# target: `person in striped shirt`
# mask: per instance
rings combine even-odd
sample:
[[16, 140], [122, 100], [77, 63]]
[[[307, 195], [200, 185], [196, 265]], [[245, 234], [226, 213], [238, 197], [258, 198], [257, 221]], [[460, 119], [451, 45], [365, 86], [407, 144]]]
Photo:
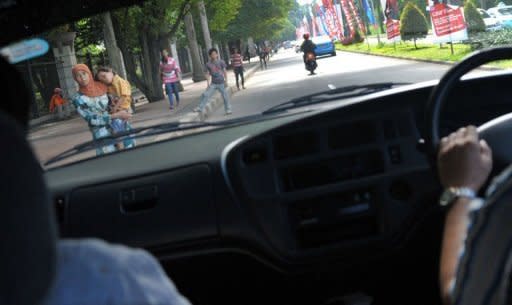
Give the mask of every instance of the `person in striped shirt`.
[[239, 91], [240, 90], [239, 81], [239, 77], [241, 78], [242, 88], [245, 89], [244, 73], [244, 69], [242, 60], [243, 60], [241, 55], [238, 49], [236, 48], [235, 48], [232, 55], [231, 56], [231, 65], [233, 66], [236, 80], [236, 84]]

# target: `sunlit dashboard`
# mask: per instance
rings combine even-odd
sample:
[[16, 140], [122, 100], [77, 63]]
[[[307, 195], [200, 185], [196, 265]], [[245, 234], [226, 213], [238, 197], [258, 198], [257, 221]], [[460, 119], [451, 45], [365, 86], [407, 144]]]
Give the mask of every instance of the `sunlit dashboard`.
[[[348, 263], [386, 254], [404, 245], [415, 233], [415, 229], [429, 212], [435, 209], [440, 188], [427, 157], [417, 143], [424, 135], [424, 110], [431, 88], [432, 84], [389, 91], [345, 101], [343, 106], [333, 103], [313, 111], [301, 111], [283, 116], [269, 116], [262, 120], [174, 139], [48, 171], [46, 179], [54, 197], [63, 237], [99, 237], [109, 241], [147, 248], [161, 259], [179, 256], [197, 255], [198, 251], [235, 249], [257, 257], [280, 267], [299, 264], [310, 265], [330, 258]], [[441, 126], [445, 133], [467, 123], [480, 123], [512, 110], [506, 85], [512, 81], [509, 75], [467, 82], [453, 94], [451, 104], [445, 109]], [[490, 92], [483, 89], [491, 85], [504, 90]]]

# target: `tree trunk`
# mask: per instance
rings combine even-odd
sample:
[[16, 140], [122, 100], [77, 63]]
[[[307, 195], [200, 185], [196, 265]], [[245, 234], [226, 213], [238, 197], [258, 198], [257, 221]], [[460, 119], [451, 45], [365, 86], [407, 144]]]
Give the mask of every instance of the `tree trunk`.
[[416, 38], [413, 39], [414, 43], [415, 49], [419, 49], [417, 47], [416, 41]]
[[185, 24], [187, 35], [189, 46], [191, 53], [192, 61], [193, 81], [196, 82], [203, 81], [206, 79], [202, 68], [197, 40], [193, 19], [191, 13], [188, 13], [185, 17]]
[[127, 75], [123, 59], [123, 56], [117, 44], [116, 37], [114, 32], [112, 20], [110, 12], [105, 12], [107, 13], [103, 13], [104, 31], [104, 35], [105, 45], [108, 55], [111, 67], [113, 68], [115, 72], [119, 74], [121, 77], [126, 78]]
[[135, 61], [134, 56], [130, 51], [122, 33], [117, 18], [112, 18], [113, 27], [115, 34], [117, 38], [117, 42], [123, 55], [123, 59], [125, 66], [127, 74], [127, 79], [132, 83], [147, 97], [149, 96], [150, 92], [149, 88], [140, 77], [136, 74], [137, 66]]
[[199, 1], [198, 4], [199, 14], [204, 38], [206, 49], [209, 50], [212, 48], [212, 43], [208, 22], [208, 20], [205, 7], [204, 1]]
[[148, 94], [146, 96], [150, 102], [158, 101], [164, 98], [163, 92], [160, 81], [158, 77], [158, 73], [159, 51], [159, 46], [158, 39], [148, 31], [143, 30], [140, 34], [142, 51], [142, 59], [144, 63], [144, 72], [143, 70], [144, 82], [146, 83], [149, 90]]

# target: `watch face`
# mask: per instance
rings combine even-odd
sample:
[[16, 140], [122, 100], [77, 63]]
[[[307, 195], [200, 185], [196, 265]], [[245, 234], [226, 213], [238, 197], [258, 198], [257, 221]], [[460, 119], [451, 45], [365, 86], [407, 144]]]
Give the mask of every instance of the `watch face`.
[[440, 200], [440, 204], [441, 206], [445, 206], [451, 203], [456, 196], [452, 190], [448, 189], [442, 193]]

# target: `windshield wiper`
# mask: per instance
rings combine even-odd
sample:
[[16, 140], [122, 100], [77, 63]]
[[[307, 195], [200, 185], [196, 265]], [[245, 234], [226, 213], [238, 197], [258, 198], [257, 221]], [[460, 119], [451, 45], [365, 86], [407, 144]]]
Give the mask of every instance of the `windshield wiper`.
[[385, 90], [390, 89], [396, 86], [409, 84], [407, 83], [384, 82], [386, 83], [376, 83], [364, 85], [358, 85], [342, 87], [295, 98], [281, 104], [272, 107], [262, 112], [263, 115], [270, 114], [295, 108], [310, 105], [326, 102], [342, 98], [347, 98], [361, 96]]
[[185, 122], [175, 121], [167, 123], [138, 128], [133, 129], [129, 131], [119, 133], [114, 136], [111, 136], [93, 140], [79, 144], [66, 151], [63, 152], [45, 162], [44, 167], [79, 154], [89, 150], [116, 144], [126, 139], [131, 138], [133, 139], [152, 136], [172, 132], [208, 127], [219, 126], [225, 126], [237, 123], [253, 117], [250, 117], [238, 118], [217, 122]]

